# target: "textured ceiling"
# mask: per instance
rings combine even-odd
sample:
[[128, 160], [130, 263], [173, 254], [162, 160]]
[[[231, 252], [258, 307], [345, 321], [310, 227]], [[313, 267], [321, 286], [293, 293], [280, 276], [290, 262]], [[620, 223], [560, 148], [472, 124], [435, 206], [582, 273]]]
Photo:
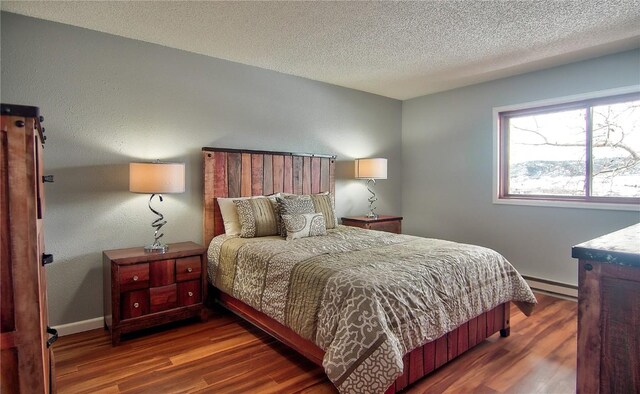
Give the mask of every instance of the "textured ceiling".
[[1, 10], [86, 28], [264, 68], [399, 99], [406, 99], [426, 94], [633, 48], [640, 47], [640, 0], [480, 1], [460, 1], [388, 2], [208, 2], [174, 1], [136, 2], [98, 1], [78, 2], [36, 1], [32, 2], [1, 1]]

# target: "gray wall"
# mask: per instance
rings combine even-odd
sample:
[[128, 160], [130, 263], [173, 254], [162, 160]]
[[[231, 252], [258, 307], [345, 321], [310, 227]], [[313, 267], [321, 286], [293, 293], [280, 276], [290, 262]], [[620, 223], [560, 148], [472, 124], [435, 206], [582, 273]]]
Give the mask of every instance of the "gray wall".
[[56, 183], [47, 185], [46, 251], [54, 254], [56, 262], [47, 270], [50, 323], [56, 325], [102, 316], [101, 250], [136, 246], [149, 243], [152, 235], [150, 223], [154, 218], [146, 206], [147, 196], [128, 193], [128, 162], [139, 160], [162, 159], [186, 162], [187, 174], [186, 194], [167, 195], [161, 209], [170, 223], [163, 228], [167, 242], [191, 240], [201, 242], [202, 200], [200, 147], [208, 146], [338, 154], [336, 210], [339, 216], [365, 213], [368, 194], [363, 183], [353, 179], [353, 157], [383, 156], [389, 158], [389, 179], [377, 184], [379, 212], [401, 214], [401, 102], [383, 97], [164, 47], [83, 29], [2, 12], [1, 17], [1, 102], [40, 106], [48, 138], [45, 149], [45, 172], [55, 176]]
[[577, 284], [577, 262], [570, 257], [572, 245], [635, 223], [640, 220], [639, 212], [499, 205], [492, 204], [492, 146], [493, 142], [492, 107], [502, 106], [626, 86], [640, 83], [640, 50], [627, 52], [417, 98], [403, 102], [402, 139], [404, 230], [408, 233], [478, 244], [493, 248], [507, 257], [521, 274], [569, 284]]

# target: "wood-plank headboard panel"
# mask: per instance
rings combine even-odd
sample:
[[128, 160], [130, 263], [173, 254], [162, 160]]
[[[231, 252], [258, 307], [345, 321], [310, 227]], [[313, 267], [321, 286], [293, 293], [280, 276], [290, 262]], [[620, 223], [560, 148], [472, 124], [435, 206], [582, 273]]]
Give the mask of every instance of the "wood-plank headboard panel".
[[279, 192], [302, 194], [318, 193], [328, 191], [335, 193], [335, 155], [261, 151], [202, 147], [204, 180], [203, 189], [203, 240], [206, 248], [214, 236], [224, 233], [224, 225], [216, 199], [220, 197], [241, 197], [267, 195]]

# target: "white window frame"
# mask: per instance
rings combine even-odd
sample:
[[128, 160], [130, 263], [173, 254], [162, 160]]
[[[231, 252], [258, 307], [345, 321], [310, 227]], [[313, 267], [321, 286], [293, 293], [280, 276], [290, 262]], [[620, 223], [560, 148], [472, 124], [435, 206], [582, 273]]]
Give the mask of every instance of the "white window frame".
[[548, 199], [529, 199], [507, 198], [501, 197], [500, 184], [500, 162], [502, 153], [500, 122], [499, 114], [503, 112], [521, 110], [538, 107], [564, 104], [572, 102], [633, 93], [640, 93], [640, 85], [633, 85], [619, 88], [610, 89], [587, 93], [529, 102], [493, 108], [493, 176], [492, 199], [494, 204], [516, 205], [546, 207], [594, 209], [631, 211], [640, 212], [640, 204], [629, 204], [605, 202], [581, 201], [568, 201]]

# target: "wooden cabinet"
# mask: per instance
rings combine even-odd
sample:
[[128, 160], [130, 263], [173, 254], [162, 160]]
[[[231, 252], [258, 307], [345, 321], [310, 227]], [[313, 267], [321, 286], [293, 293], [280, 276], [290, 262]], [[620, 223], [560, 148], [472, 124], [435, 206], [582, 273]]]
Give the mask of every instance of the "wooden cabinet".
[[383, 231], [399, 234], [401, 233], [401, 223], [403, 218], [398, 216], [380, 215], [376, 218], [369, 218], [365, 216], [345, 217], [341, 218], [343, 226], [344, 225], [374, 230]]
[[53, 354], [50, 346], [57, 337], [56, 331], [48, 327], [45, 265], [53, 260], [52, 256], [44, 253], [43, 216], [45, 211], [43, 182], [51, 178], [42, 176], [43, 158], [44, 130], [38, 108], [34, 107], [1, 104], [0, 163], [0, 228], [1, 242], [0, 273], [1, 277], [0, 292], [1, 377], [0, 393], [55, 393], [55, 376], [53, 368]]
[[640, 385], [640, 223], [633, 226], [575, 246], [572, 251], [572, 256], [579, 259], [577, 378], [577, 390], [578, 394], [605, 393], [629, 393], [638, 392]]
[[203, 320], [207, 319], [207, 311], [204, 305], [207, 293], [206, 276], [206, 261], [205, 248], [192, 242], [169, 244], [169, 250], [165, 253], [146, 253], [142, 247], [107, 251], [103, 252], [104, 296], [105, 326], [111, 330], [112, 345], [118, 345], [121, 334], [157, 325], [197, 316]]

